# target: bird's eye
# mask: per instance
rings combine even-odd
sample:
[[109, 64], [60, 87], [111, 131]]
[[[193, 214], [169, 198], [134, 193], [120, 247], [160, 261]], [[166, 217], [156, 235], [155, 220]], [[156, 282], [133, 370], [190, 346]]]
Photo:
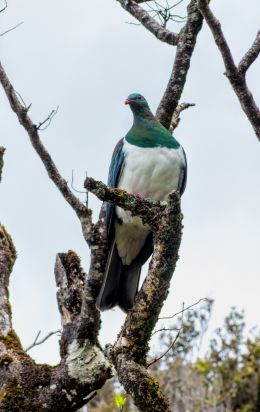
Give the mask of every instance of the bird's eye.
[[138, 98], [136, 99], [142, 99], [142, 96], [140, 95], [136, 97]]

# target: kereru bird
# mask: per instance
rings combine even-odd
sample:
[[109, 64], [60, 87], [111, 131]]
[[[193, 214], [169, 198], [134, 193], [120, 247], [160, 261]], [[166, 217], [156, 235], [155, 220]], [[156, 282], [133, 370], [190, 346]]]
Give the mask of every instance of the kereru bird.
[[[125, 104], [129, 104], [134, 116], [133, 126], [126, 135], [117, 144], [114, 150], [109, 171], [108, 186], [123, 189], [130, 193], [160, 201], [167, 199], [169, 193], [173, 190], [178, 190], [182, 196], [185, 189], [187, 173], [187, 165], [185, 153], [181, 145], [171, 134], [156, 118], [152, 113], [145, 98], [140, 93], [132, 93], [126, 99]], [[151, 230], [148, 225], [142, 223], [141, 219], [120, 208], [108, 203], [106, 207], [106, 220], [109, 250], [108, 260], [102, 286], [97, 299], [97, 307], [101, 310], [107, 310], [117, 305], [125, 312], [131, 309], [137, 292], [142, 265], [146, 262], [153, 250], [153, 242]]]

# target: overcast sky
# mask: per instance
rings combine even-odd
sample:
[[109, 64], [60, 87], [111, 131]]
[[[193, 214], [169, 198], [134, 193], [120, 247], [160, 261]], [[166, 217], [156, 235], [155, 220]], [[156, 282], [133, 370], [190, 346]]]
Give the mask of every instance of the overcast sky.
[[[168, 79], [174, 58], [174, 49], [158, 41], [141, 26], [126, 24], [134, 21], [115, 0], [78, 0], [73, 2], [65, 0], [8, 0], [8, 10], [0, 15], [1, 33], [22, 21], [22, 26], [0, 38], [0, 58], [16, 90], [20, 93], [27, 104], [32, 103], [30, 114], [35, 123], [42, 121], [58, 105], [59, 110], [50, 127], [40, 135], [63, 176], [69, 181], [74, 169], [74, 186], [81, 190], [85, 174], [106, 181], [112, 151], [116, 143], [130, 128], [133, 117], [128, 107], [123, 104], [125, 97], [132, 92], [142, 92], [155, 112]], [[167, 316], [179, 310], [183, 301], [187, 306], [208, 295], [216, 300], [210, 329], [220, 326], [231, 305], [245, 310], [249, 327], [259, 323], [259, 305], [260, 275], [259, 260], [260, 226], [259, 216], [260, 204], [260, 146], [224, 74], [224, 66], [206, 25], [199, 36], [182, 100], [196, 103], [196, 107], [185, 111], [175, 135], [185, 148], [188, 161], [188, 184], [182, 203], [184, 215], [184, 232], [179, 261], [172, 281], [171, 292], [162, 312]], [[18, 253], [18, 257], [11, 279], [11, 299], [14, 325], [25, 346], [30, 344], [39, 330], [44, 334], [61, 327], [56, 302], [56, 290], [53, 271], [56, 253], [73, 249], [82, 257], [82, 263], [87, 271], [89, 253], [76, 217], [47, 176], [44, 168], [8, 104], [1, 89], [0, 94], [0, 144], [6, 147], [3, 181], [0, 187], [0, 219], [13, 237]], [[251, 44], [259, 27], [259, 0], [214, 0], [212, 6], [221, 23], [237, 62]], [[102, 343], [113, 341], [125, 316], [117, 309], [103, 314]], [[55, 363], [58, 359], [58, 340], [52, 337], [47, 343], [30, 352], [37, 361]], [[256, 100], [260, 102], [260, 59], [248, 72], [248, 81]], [[90, 195], [90, 205], [97, 215], [100, 202]], [[176, 32], [181, 26], [174, 22], [173, 28]]]

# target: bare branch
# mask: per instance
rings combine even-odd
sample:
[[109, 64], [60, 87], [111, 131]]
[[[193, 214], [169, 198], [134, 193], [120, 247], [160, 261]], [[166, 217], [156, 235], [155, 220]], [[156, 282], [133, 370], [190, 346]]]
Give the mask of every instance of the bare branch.
[[172, 32], [165, 28], [149, 15], [150, 14], [141, 7], [133, 0], [117, 0], [126, 11], [127, 11], [134, 17], [147, 29], [157, 38], [163, 42], [165, 42], [171, 45], [176, 45], [178, 40], [178, 35]]
[[154, 364], [161, 360], [174, 346], [178, 339], [180, 335], [182, 328], [182, 326], [178, 331], [178, 332], [175, 337], [174, 339], [169, 346], [165, 352], [157, 358], [156, 358], [152, 361], [147, 364], [148, 369], [150, 367]]
[[[247, 66], [248, 62], [253, 61], [255, 57], [251, 58], [251, 54], [249, 60], [246, 60], [245, 66], [242, 64], [242, 74], [238, 69], [235, 64], [229, 47], [222, 31], [220, 23], [216, 18], [209, 7], [207, 0], [198, 0], [198, 6], [206, 21], [211, 31], [217, 46], [222, 56], [226, 71], [226, 74], [240, 102], [241, 106], [253, 128], [259, 141], [260, 139], [260, 111], [252, 95], [247, 86], [243, 71], [243, 67]], [[256, 53], [258, 49], [258, 41], [257, 39]]]
[[155, 380], [147, 371], [145, 367], [135, 362], [124, 353], [119, 353], [114, 362], [118, 375], [119, 381], [124, 387], [127, 393], [131, 394], [135, 404], [140, 412], [171, 412], [167, 398], [162, 393], [158, 383]]
[[178, 339], [180, 335], [183, 326], [184, 308], [184, 303], [183, 301], [183, 305], [181, 313], [182, 314], [181, 321], [181, 325], [174, 339], [170, 345], [164, 353], [159, 357], [150, 362], [147, 366], [148, 367], [152, 366], [154, 364], [160, 360], [171, 350]]
[[208, 300], [207, 298], [202, 298], [200, 299], [196, 302], [185, 308], [178, 312], [173, 315], [166, 317], [160, 317], [159, 320], [167, 320], [172, 319], [177, 316], [199, 304], [199, 303], [203, 301]]
[[1, 37], [14, 30], [23, 24], [25, 22], [19, 22], [19, 23], [7, 30], [1, 33], [0, 32], [0, 37]]
[[79, 218], [83, 227], [83, 231], [89, 231], [92, 224], [91, 217], [91, 212], [72, 192], [69, 188], [67, 182], [63, 179], [51, 157], [41, 141], [38, 132], [37, 127], [28, 115], [28, 109], [21, 104], [14, 89], [7, 76], [0, 62], [0, 81], [4, 89], [12, 109], [17, 116], [19, 121], [27, 132], [33, 147], [38, 154], [42, 161], [50, 178], [57, 187], [65, 199], [73, 209]]
[[4, 6], [1, 10], [0, 8], [0, 13], [6, 10], [7, 6], [7, 0], [3, 0], [5, 5]]
[[188, 12], [187, 21], [185, 25], [181, 30], [178, 37], [177, 48], [172, 72], [167, 86], [156, 113], [159, 120], [166, 128], [170, 127], [173, 114], [177, 106], [183, 90], [190, 65], [191, 59], [196, 42], [197, 36], [202, 26], [203, 18], [197, 7], [197, 0], [191, 0], [186, 11]]
[[259, 30], [254, 41], [251, 47], [247, 52], [243, 58], [241, 60], [238, 66], [238, 70], [240, 74], [244, 75], [253, 62], [256, 60], [260, 52], [260, 32]]
[[33, 343], [26, 348], [25, 351], [26, 352], [27, 352], [36, 346], [43, 344], [46, 341], [52, 336], [57, 334], [62, 332], [60, 331], [62, 330], [53, 331], [48, 333], [45, 337], [40, 340], [38, 340], [39, 337], [41, 333], [41, 330], [39, 330]]
[[187, 109], [187, 108], [195, 106], [195, 104], [193, 103], [184, 103], [186, 102], [179, 104], [176, 108], [173, 114], [169, 129], [169, 130], [172, 134], [173, 132], [178, 125], [180, 121], [180, 114], [182, 111]]
[[[58, 112], [59, 106], [56, 106], [58, 107], [54, 110], [52, 110], [45, 120], [44, 119], [41, 123], [40, 121], [39, 123], [36, 127], [37, 130], [42, 130], [40, 131], [46, 130], [49, 126], [53, 118], [57, 113]], [[45, 125], [42, 129], [42, 127], [45, 123]]]
[[[199, 304], [202, 301], [207, 299], [208, 298], [203, 298], [201, 299], [195, 303], [185, 308], [183, 307], [184, 308], [180, 311], [168, 317], [159, 317], [158, 320], [167, 320], [172, 319], [177, 316], [177, 315], [182, 314], [187, 311], [191, 309], [195, 306]], [[177, 331], [180, 329], [178, 328], [167, 328], [163, 327], [163, 328], [158, 329], [152, 333], [152, 336], [156, 334], [157, 333], [165, 331]], [[183, 304], [184, 306], [184, 303]]]

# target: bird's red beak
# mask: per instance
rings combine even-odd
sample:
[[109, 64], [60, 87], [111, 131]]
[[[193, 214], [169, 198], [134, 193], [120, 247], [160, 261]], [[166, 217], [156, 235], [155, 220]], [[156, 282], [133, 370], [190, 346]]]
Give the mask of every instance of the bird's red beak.
[[125, 105], [128, 104], [130, 104], [132, 100], [129, 98], [128, 97], [125, 101]]

